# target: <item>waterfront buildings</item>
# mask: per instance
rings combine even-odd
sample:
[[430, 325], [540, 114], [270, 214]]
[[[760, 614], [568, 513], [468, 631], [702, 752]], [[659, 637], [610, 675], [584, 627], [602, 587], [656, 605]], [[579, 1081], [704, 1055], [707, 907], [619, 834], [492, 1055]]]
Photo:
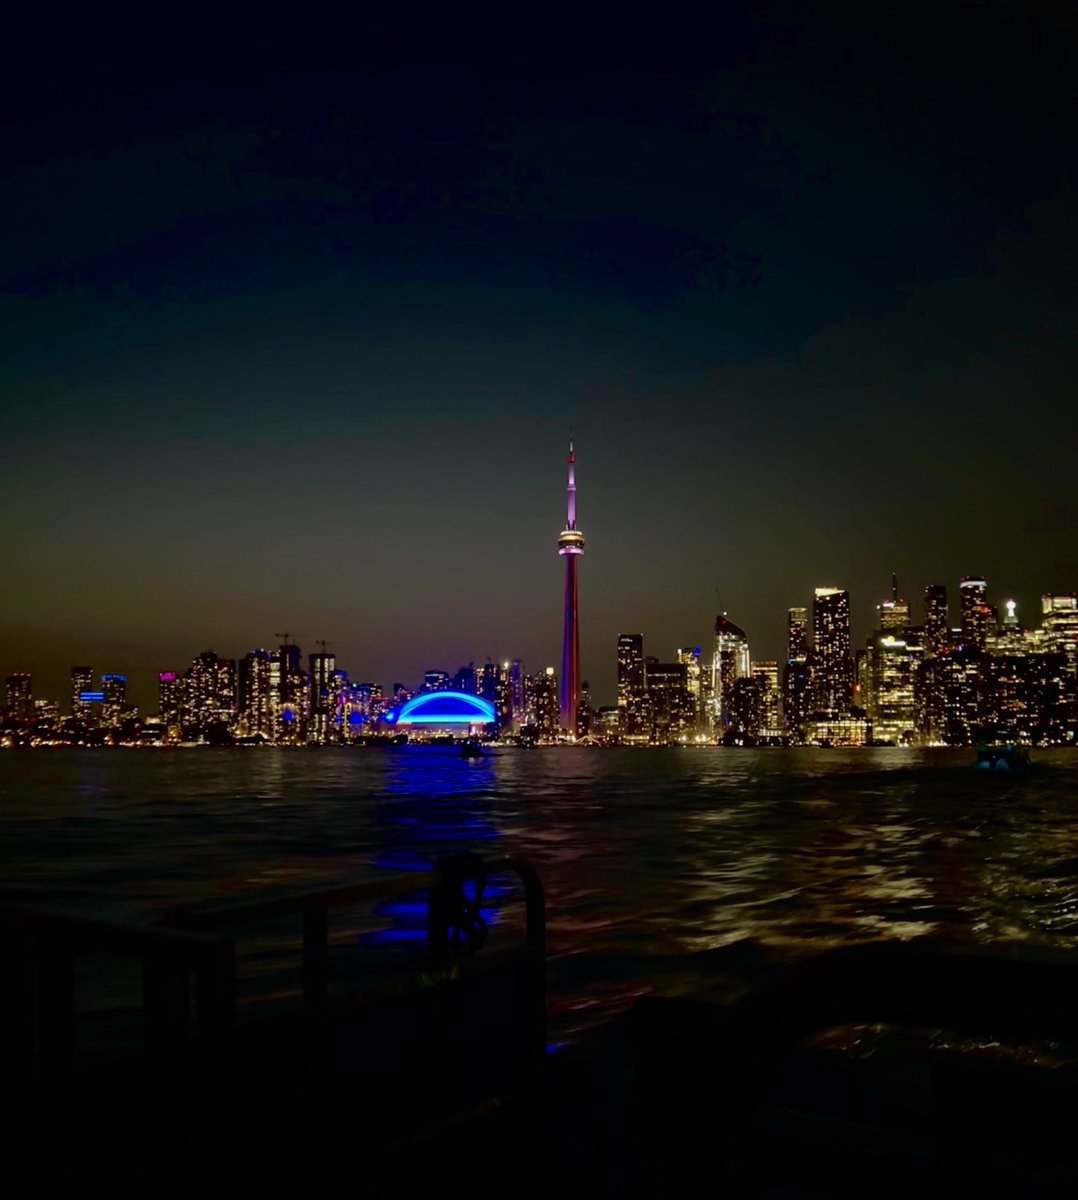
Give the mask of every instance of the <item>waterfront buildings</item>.
[[750, 676], [750, 660], [748, 640], [743, 628], [730, 621], [725, 612], [716, 617], [714, 632], [715, 637], [712, 664], [711, 690], [712, 726], [716, 735], [720, 737], [729, 727], [731, 722], [733, 690], [736, 680]]
[[6, 712], [8, 721], [15, 724], [25, 723], [32, 717], [34, 710], [32, 694], [32, 675], [26, 672], [17, 672], [6, 677]]
[[925, 654], [929, 656], [943, 654], [949, 649], [950, 643], [949, 610], [946, 585], [938, 584], [930, 584], [925, 587], [924, 594], [923, 638]]
[[848, 591], [838, 587], [828, 586], [815, 588], [813, 606], [813, 640], [810, 658], [811, 707], [814, 713], [830, 718], [849, 712], [852, 700], [853, 670], [850, 635], [850, 603]]
[[646, 696], [644, 686], [644, 668], [643, 635], [635, 633], [626, 633], [619, 636], [617, 642], [617, 704], [619, 715], [619, 726], [622, 736], [627, 740], [643, 739], [646, 735]]

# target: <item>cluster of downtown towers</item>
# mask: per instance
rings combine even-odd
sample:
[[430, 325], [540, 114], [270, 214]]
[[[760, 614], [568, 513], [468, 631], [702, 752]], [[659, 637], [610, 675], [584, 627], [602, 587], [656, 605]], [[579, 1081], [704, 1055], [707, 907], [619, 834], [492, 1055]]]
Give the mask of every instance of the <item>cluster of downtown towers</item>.
[[964, 577], [959, 588], [959, 624], [952, 627], [946, 586], [926, 586], [919, 620], [892, 584], [892, 595], [876, 606], [875, 630], [863, 649], [851, 648], [849, 592], [839, 587], [816, 587], [812, 607], [788, 609], [786, 662], [752, 660], [747, 634], [724, 613], [717, 616], [710, 658], [697, 646], [677, 649], [674, 662], [645, 656], [642, 634], [622, 634], [617, 641], [617, 706], [592, 710], [588, 685], [580, 681], [576, 569], [586, 541], [576, 525], [575, 455], [569, 444], [566, 524], [557, 542], [565, 567], [563, 656], [560, 680], [552, 667], [530, 676], [520, 660], [462, 667], [451, 677], [442, 670], [429, 670], [415, 691], [398, 682], [387, 695], [378, 684], [351, 681], [326, 648], [306, 659], [287, 633], [276, 650], [254, 649], [237, 662], [206, 650], [183, 672], [159, 673], [159, 712], [144, 722], [127, 702], [126, 678], [119, 673], [103, 674], [98, 685], [89, 666], [72, 668], [70, 713], [62, 717], [57, 703], [33, 698], [30, 674], [8, 675], [2, 741], [36, 743], [103, 742], [165, 744], [188, 741], [326, 744], [396, 733], [391, 713], [417, 693], [454, 691], [484, 698], [495, 710], [495, 734], [531, 740], [642, 744], [717, 742], [729, 745], [969, 744], [985, 740], [1061, 746], [1078, 741], [1078, 595], [1044, 595], [1039, 628], [1023, 628], [1010, 600], [1001, 619], [982, 577]]
[[[952, 626], [946, 588], [935, 584], [925, 588], [923, 610], [916, 620], [896, 589], [876, 606], [876, 627], [862, 649], [851, 648], [849, 593], [837, 587], [817, 587], [811, 608], [789, 608], [786, 662], [753, 660], [747, 635], [724, 613], [717, 618], [710, 655], [697, 646], [679, 648], [670, 662], [646, 655], [641, 634], [622, 634], [617, 640], [617, 706], [592, 709], [587, 683], [581, 683], [575, 708], [576, 740], [645, 744], [709, 741], [731, 744], [968, 744], [982, 740], [1071, 745], [1078, 729], [1078, 595], [1044, 595], [1039, 626], [1020, 625], [1014, 604], [1008, 600], [1002, 620], [981, 578], [965, 578], [959, 586], [959, 625]], [[274, 650], [255, 649], [237, 661], [206, 650], [183, 672], [160, 672], [158, 712], [143, 720], [127, 702], [127, 679], [117, 672], [96, 677], [89, 667], [72, 668], [70, 712], [62, 715], [57, 703], [33, 698], [30, 674], [8, 675], [3, 726], [7, 737], [45, 742], [109, 742], [246, 741], [290, 744], [339, 742], [397, 730], [379, 719], [416, 693], [454, 690], [484, 697], [496, 708], [498, 733], [551, 741], [573, 736], [565, 714], [565, 688], [552, 667], [530, 675], [519, 660], [427, 672], [418, 689], [351, 681], [329, 651], [303, 656], [299, 646], [287, 640]]]

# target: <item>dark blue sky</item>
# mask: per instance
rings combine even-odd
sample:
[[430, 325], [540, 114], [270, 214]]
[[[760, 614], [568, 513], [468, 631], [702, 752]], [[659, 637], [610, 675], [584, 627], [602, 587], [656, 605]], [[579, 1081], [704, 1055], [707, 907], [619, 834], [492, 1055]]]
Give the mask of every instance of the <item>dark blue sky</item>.
[[22, 31], [3, 81], [6, 128], [0, 231], [5, 567], [0, 603], [0, 672], [30, 668], [54, 692], [75, 660], [143, 681], [208, 647], [237, 655], [286, 629], [329, 641], [355, 678], [413, 681], [424, 668], [519, 655], [534, 668], [558, 661], [565, 438], [571, 424], [579, 447], [579, 522], [590, 540], [581, 571], [583, 669], [604, 701], [611, 699], [616, 634], [642, 630], [651, 654], [708, 640], [719, 597], [763, 657], [780, 653], [784, 612], [823, 582], [849, 586], [859, 636], [896, 569], [907, 597], [975, 570], [1029, 614], [1040, 591], [1075, 589], [1073, 458], [1076, 324], [1075, 33], [1049, 5], [942, 3], [879, 13], [860, 6], [745, 6], [702, 23], [629, 28], [593, 17], [568, 27], [346, 25], [168, 30], [93, 27]]

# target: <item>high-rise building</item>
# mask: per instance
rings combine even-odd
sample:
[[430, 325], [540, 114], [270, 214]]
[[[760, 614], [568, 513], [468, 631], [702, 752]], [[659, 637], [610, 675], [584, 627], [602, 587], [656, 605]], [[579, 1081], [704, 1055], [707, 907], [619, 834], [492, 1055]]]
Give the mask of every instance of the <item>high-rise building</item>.
[[849, 595], [846, 590], [836, 587], [817, 587], [814, 592], [813, 613], [813, 644], [810, 657], [812, 698], [811, 705], [814, 712], [832, 715], [846, 712], [850, 709], [853, 679], [853, 664], [851, 656]]
[[556, 738], [559, 729], [560, 711], [558, 680], [554, 667], [548, 666], [542, 673], [534, 677], [533, 683], [535, 722], [540, 736], [549, 739]]
[[698, 731], [705, 730], [707, 723], [707, 716], [704, 706], [705, 699], [704, 674], [700, 660], [701, 650], [699, 646], [678, 647], [676, 654], [676, 661], [686, 666], [687, 672], [687, 686], [693, 706], [693, 727]]
[[288, 639], [293, 635], [285, 633], [280, 635], [284, 639], [273, 656], [271, 664], [271, 693], [274, 716], [274, 740], [286, 744], [302, 744], [306, 742], [309, 711], [308, 677], [301, 667], [302, 656], [300, 647]]
[[92, 692], [94, 688], [94, 674], [92, 668], [87, 666], [74, 666], [71, 671], [71, 716], [86, 724], [90, 719], [92, 712], [92, 702], [81, 698], [83, 692]]
[[507, 675], [508, 695], [512, 724], [518, 727], [525, 722], [525, 689], [526, 677], [522, 660], [515, 657], [509, 664]]
[[333, 719], [335, 715], [335, 697], [333, 692], [332, 681], [336, 668], [335, 655], [325, 650], [323, 643], [323, 652], [309, 655], [309, 685], [310, 689], [309, 710], [310, 715], [309, 740], [319, 744], [326, 743], [336, 731]]
[[778, 663], [774, 661], [752, 661], [750, 671], [751, 678], [757, 680], [760, 688], [760, 723], [755, 735], [759, 737], [776, 738], [782, 736], [779, 708], [779, 680]]
[[908, 631], [901, 637], [879, 629], [870, 642], [868, 662], [870, 685], [867, 707], [873, 721], [873, 737], [879, 741], [900, 744], [914, 741], [917, 725], [915, 682], [917, 670], [925, 655], [921, 642]]
[[735, 680], [750, 677], [750, 652], [746, 634], [741, 628], [732, 622], [725, 612], [716, 617], [714, 651], [712, 661], [712, 722], [715, 734], [721, 737], [730, 721], [730, 706]]
[[32, 678], [30, 673], [19, 672], [8, 676], [6, 680], [6, 709], [8, 722], [19, 727], [28, 723], [34, 715], [34, 708], [32, 694]]
[[162, 723], [167, 727], [179, 726], [181, 719], [182, 697], [182, 681], [174, 671], [163, 671], [158, 674], [159, 685], [158, 704], [159, 715]]
[[980, 651], [985, 651], [991, 623], [992, 611], [987, 602], [987, 585], [985, 580], [978, 576], [970, 576], [962, 579], [960, 583], [960, 603], [962, 623], [962, 640], [964, 645]]
[[645, 662], [644, 676], [649, 722], [648, 736], [652, 742], [661, 743], [686, 739], [692, 732], [695, 719], [695, 709], [688, 685], [688, 666], [683, 663], [660, 663], [650, 659]]
[[454, 675], [452, 681], [452, 689], [474, 696], [478, 691], [478, 676], [473, 663], [469, 663], [465, 666], [461, 666]]
[[899, 636], [907, 630], [910, 624], [910, 613], [909, 604], [898, 595], [897, 575], [892, 574], [892, 592], [890, 597], [880, 602], [877, 606], [877, 628], [881, 633]]
[[620, 634], [617, 641], [617, 700], [621, 736], [631, 739], [643, 738], [646, 734], [646, 705], [645, 700], [643, 638], [641, 634]]
[[810, 707], [808, 612], [805, 607], [792, 607], [787, 609], [787, 656], [782, 679], [782, 718], [785, 736], [794, 743], [803, 742], [806, 732]]
[[122, 722], [126, 703], [126, 677], [121, 674], [110, 673], [102, 675], [102, 684], [103, 698], [101, 714], [102, 725], [109, 729], [117, 729]]
[[442, 691], [448, 688], [450, 684], [450, 677], [447, 672], [440, 670], [427, 670], [424, 675], [424, 680], [422, 688], [424, 692]]
[[949, 609], [946, 586], [941, 584], [930, 584], [925, 587], [924, 596], [924, 647], [927, 656], [944, 654], [950, 647]]
[[181, 724], [189, 737], [203, 737], [212, 734], [215, 739], [224, 738], [235, 720], [236, 698], [236, 660], [219, 658], [213, 650], [206, 650], [194, 659], [183, 676], [183, 694], [181, 710]]
[[578, 731], [579, 675], [579, 643], [577, 577], [577, 559], [584, 553], [585, 537], [576, 527], [575, 456], [573, 442], [570, 438], [568, 462], [567, 503], [567, 521], [558, 541], [559, 553], [565, 560], [564, 618], [560, 711], [561, 727], [575, 739]]
[[239, 727], [243, 736], [270, 741], [274, 735], [274, 714], [271, 684], [272, 660], [270, 652], [263, 648], [255, 648], [248, 652], [238, 664], [238, 705]]
[[806, 662], [809, 652], [808, 619], [807, 609], [803, 607], [792, 607], [787, 610], [787, 662]]

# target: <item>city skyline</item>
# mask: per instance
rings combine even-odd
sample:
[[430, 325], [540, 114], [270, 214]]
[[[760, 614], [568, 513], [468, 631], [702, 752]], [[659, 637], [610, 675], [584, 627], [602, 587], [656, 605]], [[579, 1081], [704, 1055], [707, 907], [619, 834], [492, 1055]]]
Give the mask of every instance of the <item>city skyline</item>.
[[[839, 662], [839, 676], [830, 686], [842, 691], [853, 685], [854, 656], [879, 633], [916, 627], [931, 652], [962, 645], [962, 638], [953, 636], [977, 627], [982, 649], [987, 631], [1038, 628], [1051, 600], [1074, 598], [1075, 589], [1062, 593], [1042, 592], [1035, 607], [1023, 607], [1011, 596], [1000, 596], [982, 576], [965, 576], [955, 585], [926, 584], [914, 603], [899, 598], [898, 576], [892, 573], [890, 590], [870, 607], [874, 617], [864, 613], [865, 634], [860, 633], [852, 615], [857, 612], [846, 589], [830, 585], [816, 586], [811, 606], [788, 606], [780, 633], [782, 650], [770, 653], [778, 637], [761, 637], [753, 621], [736, 624], [725, 609], [713, 618], [715, 634], [728, 630], [715, 644], [729, 643], [736, 667], [730, 679], [747, 676], [757, 663], [793, 663], [800, 645], [807, 656], [809, 648]], [[517, 653], [499, 659], [464, 657], [457, 663], [426, 664], [421, 670], [393, 670], [382, 677], [334, 651], [326, 640], [307, 639], [308, 644], [322, 648], [318, 654], [292, 642], [296, 634], [284, 633], [259, 645], [240, 650], [205, 646], [203, 652], [237, 664], [247, 655], [274, 655], [282, 645], [294, 651], [297, 665], [303, 660], [328, 659], [345, 669], [354, 684], [372, 685], [390, 698], [398, 684], [410, 693], [432, 687], [435, 676], [447, 683], [456, 672], [517, 662], [536, 674], [554, 673], [560, 681], [555, 658], [527, 660]], [[646, 645], [650, 662], [697, 662], [711, 671], [711, 652], [701, 652], [701, 645], [710, 645], [710, 632], [672, 647], [644, 634], [623, 632], [605, 638], [591, 653], [606, 656], [609, 687], [597, 686], [590, 678], [582, 678], [594, 710], [623, 705], [623, 646], [629, 638], [640, 642], [630, 653], [642, 673]], [[180, 676], [192, 660], [191, 653], [170, 664], [132, 668], [118, 661], [86, 666], [96, 680], [123, 679], [126, 697], [144, 714], [155, 711], [162, 679]], [[35, 670], [28, 662], [16, 667], [0, 659], [0, 676], [25, 675], [35, 680], [34, 695], [64, 704], [77, 664], [64, 666], [62, 680]], [[842, 707], [835, 694], [813, 695], [805, 702], [811, 710]], [[833, 601], [843, 606], [837, 619], [844, 641], [834, 646], [835, 619], [826, 615]], [[81, 686], [98, 688], [88, 675]], [[944, 608], [937, 603], [942, 591]]]
[[135, 32], [51, 30], [23, 39], [1, 82], [12, 119], [0, 202], [4, 538], [0, 663], [28, 660], [44, 681], [86, 657], [136, 675], [210, 645], [235, 654], [287, 627], [331, 642], [341, 657], [386, 680], [456, 656], [560, 663], [563, 575], [552, 566], [551, 532], [562, 519], [562, 447], [570, 427], [586, 460], [588, 549], [580, 594], [581, 676], [606, 696], [614, 690], [605, 642], [627, 628], [674, 649], [703, 634], [723, 608], [779, 658], [782, 610], [836, 580], [854, 596], [854, 637], [892, 570], [910, 586], [979, 572], [1030, 612], [1041, 592], [1075, 588], [1077, 504], [1055, 455], [1078, 434], [1073, 153], [1073, 47], [1046, 10], [948, 3], [908, 7], [883, 35], [871, 10], [764, 5], [647, 35], [627, 28], [624, 52], [613, 52], [606, 26], [579, 22], [571, 45], [551, 28], [510, 46], [484, 26], [424, 45], [371, 24], [313, 37], [244, 28], [236, 46], [183, 31], [143, 45]]

